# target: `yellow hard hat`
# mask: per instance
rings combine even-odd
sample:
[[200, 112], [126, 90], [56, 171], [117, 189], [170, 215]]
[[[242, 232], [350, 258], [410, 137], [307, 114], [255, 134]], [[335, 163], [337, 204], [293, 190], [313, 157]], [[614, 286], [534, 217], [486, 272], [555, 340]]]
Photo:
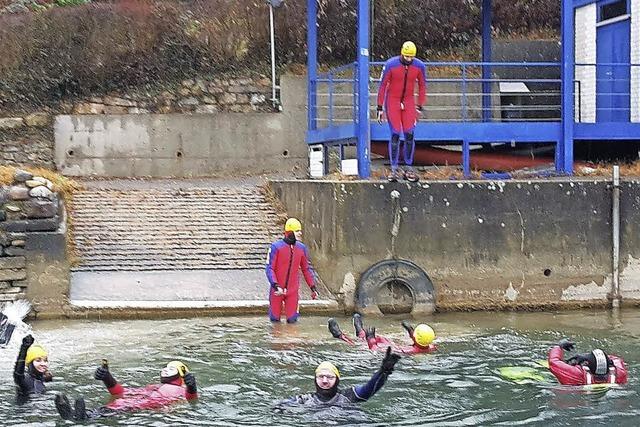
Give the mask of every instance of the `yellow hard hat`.
[[303, 230], [300, 221], [295, 218], [290, 218], [286, 221], [285, 226], [285, 232], [293, 231], [294, 232]]
[[429, 346], [435, 338], [435, 333], [433, 329], [429, 325], [425, 324], [419, 324], [414, 330], [414, 334], [413, 336], [416, 343], [421, 346], [425, 347]]
[[174, 368], [177, 370], [180, 377], [184, 377], [186, 373], [190, 372], [189, 371], [188, 368], [183, 362], [177, 361], [172, 361], [167, 364], [168, 369], [169, 368]]
[[42, 346], [38, 344], [33, 344], [28, 348], [25, 360], [25, 364], [28, 365], [36, 359], [41, 358], [48, 358], [48, 353]]
[[326, 362], [326, 361], [319, 364], [315, 371], [315, 374], [318, 375], [321, 371], [325, 370], [329, 370], [335, 374], [336, 378], [340, 378], [340, 374], [339, 371], [335, 365], [329, 362]]
[[413, 42], [409, 41], [407, 41], [403, 43], [401, 50], [401, 55], [411, 57], [415, 57], [417, 52], [417, 50], [416, 46]]

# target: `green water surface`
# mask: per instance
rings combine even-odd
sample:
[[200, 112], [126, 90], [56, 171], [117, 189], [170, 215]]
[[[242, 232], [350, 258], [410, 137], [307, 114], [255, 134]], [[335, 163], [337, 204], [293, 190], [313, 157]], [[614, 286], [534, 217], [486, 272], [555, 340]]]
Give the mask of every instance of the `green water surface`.
[[[46, 321], [32, 323], [36, 340], [50, 349], [50, 366], [56, 381], [48, 384], [48, 394], [21, 406], [15, 404], [15, 392], [11, 375], [22, 331], [18, 332], [8, 348], [0, 349], [0, 423], [6, 425], [72, 425], [58, 416], [52, 400], [56, 392], [65, 392], [71, 397], [84, 396], [90, 409], [108, 403], [109, 396], [101, 382], [93, 380], [93, 373], [102, 358], [108, 358], [113, 376], [124, 385], [141, 386], [158, 381], [160, 369], [170, 360], [182, 359], [197, 377], [200, 397], [197, 403], [181, 403], [160, 411], [143, 411], [92, 421], [89, 425], [217, 425], [221, 426], [368, 425], [443, 425], [538, 425], [553, 426], [576, 425], [640, 425], [640, 386], [637, 379], [640, 356], [640, 310], [630, 310], [615, 314], [604, 311], [552, 313], [451, 313], [411, 320], [428, 322], [436, 329], [439, 351], [434, 354], [403, 357], [383, 389], [369, 401], [353, 408], [295, 409], [282, 413], [272, 410], [275, 401], [313, 390], [313, 370], [323, 360], [333, 361], [341, 369], [343, 386], [364, 383], [378, 367], [383, 354], [369, 352], [364, 346], [350, 347], [329, 335], [324, 317], [303, 316], [297, 325], [270, 324], [265, 317], [202, 318], [146, 321]], [[498, 368], [505, 366], [535, 366], [536, 361], [545, 358], [550, 345], [566, 335], [575, 340], [579, 351], [587, 351], [596, 346], [623, 357], [627, 364], [630, 380], [628, 386], [601, 391], [588, 391], [547, 382], [519, 384], [503, 379]], [[364, 320], [377, 328], [379, 332], [401, 343], [410, 343], [396, 316]], [[339, 318], [343, 331], [353, 335], [350, 318]]]

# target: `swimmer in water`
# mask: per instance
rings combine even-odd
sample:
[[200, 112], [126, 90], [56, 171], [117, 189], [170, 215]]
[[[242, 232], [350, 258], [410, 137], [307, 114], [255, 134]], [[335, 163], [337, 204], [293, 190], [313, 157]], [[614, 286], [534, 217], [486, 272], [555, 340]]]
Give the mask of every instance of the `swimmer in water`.
[[348, 405], [354, 403], [362, 402], [366, 401], [382, 388], [386, 381], [388, 376], [392, 373], [396, 364], [402, 357], [392, 352], [391, 347], [387, 347], [386, 353], [379, 370], [375, 372], [371, 378], [366, 384], [354, 386], [344, 390], [339, 389], [340, 379], [340, 373], [337, 367], [333, 364], [329, 362], [322, 362], [316, 367], [314, 381], [316, 392], [310, 393], [295, 396], [280, 402], [275, 407], [281, 409], [286, 407], [295, 405], [316, 406]]
[[[384, 351], [389, 345], [396, 352], [407, 354], [431, 353], [437, 351], [437, 346], [432, 343], [435, 338], [435, 333], [429, 325], [425, 324], [419, 324], [414, 328], [411, 324], [406, 321], [402, 321], [402, 326], [406, 330], [413, 342], [411, 345], [397, 345], [384, 336], [376, 335], [376, 328], [364, 328], [361, 315], [357, 313], [353, 315], [353, 320], [356, 336], [367, 343], [370, 350]], [[328, 326], [329, 330], [334, 337], [342, 340], [351, 345], [356, 345], [353, 341], [342, 332], [336, 320], [331, 317], [328, 321]]]
[[76, 399], [73, 410], [66, 395], [58, 394], [55, 399], [56, 407], [63, 419], [79, 421], [114, 415], [120, 412], [163, 408], [177, 402], [197, 399], [198, 395], [195, 376], [190, 372], [185, 364], [179, 361], [169, 362], [160, 373], [160, 384], [153, 384], [140, 388], [126, 388], [116, 381], [109, 370], [108, 364], [105, 359], [101, 366], [96, 369], [94, 378], [102, 381], [111, 395], [116, 398], [111, 403], [96, 409], [88, 411], [85, 407], [85, 403], [82, 397]]

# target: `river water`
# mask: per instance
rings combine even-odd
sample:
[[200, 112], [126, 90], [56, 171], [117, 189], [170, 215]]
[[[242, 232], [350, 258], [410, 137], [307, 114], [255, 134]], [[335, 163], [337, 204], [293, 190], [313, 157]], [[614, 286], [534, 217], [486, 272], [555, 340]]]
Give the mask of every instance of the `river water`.
[[[369, 401], [349, 410], [334, 408], [311, 411], [298, 408], [281, 413], [273, 410], [273, 404], [280, 399], [313, 390], [313, 370], [323, 360], [333, 361], [342, 370], [341, 386], [364, 383], [379, 365], [383, 355], [358, 347], [350, 347], [329, 335], [324, 317], [303, 316], [298, 325], [270, 325], [265, 317], [204, 318], [169, 320], [115, 321], [40, 321], [32, 324], [35, 339], [48, 348], [55, 381], [48, 384], [48, 394], [16, 407], [11, 372], [21, 336], [18, 331], [9, 348], [0, 349], [0, 424], [8, 425], [71, 425], [58, 416], [52, 400], [56, 392], [65, 392], [72, 398], [83, 394], [89, 408], [108, 403], [109, 397], [101, 382], [93, 380], [93, 372], [103, 358], [108, 358], [113, 376], [124, 385], [141, 386], [158, 381], [160, 368], [173, 359], [183, 360], [197, 377], [200, 396], [198, 402], [177, 404], [166, 410], [123, 414], [93, 421], [92, 425], [218, 425], [222, 426], [249, 425], [289, 426], [300, 425], [538, 425], [553, 426], [576, 425], [638, 425], [640, 410], [638, 371], [640, 360], [640, 310], [629, 310], [614, 314], [604, 311], [548, 313], [446, 313], [412, 321], [426, 321], [436, 329], [439, 351], [435, 354], [404, 357], [382, 390]], [[602, 392], [561, 386], [553, 382], [517, 384], [501, 378], [497, 371], [501, 366], [534, 366], [536, 360], [545, 358], [550, 345], [565, 336], [573, 337], [580, 352], [597, 346], [624, 358], [630, 372], [629, 385]], [[379, 333], [398, 341], [408, 343], [398, 317], [364, 319], [365, 323], [376, 326]], [[339, 318], [343, 331], [353, 335], [350, 318]]]

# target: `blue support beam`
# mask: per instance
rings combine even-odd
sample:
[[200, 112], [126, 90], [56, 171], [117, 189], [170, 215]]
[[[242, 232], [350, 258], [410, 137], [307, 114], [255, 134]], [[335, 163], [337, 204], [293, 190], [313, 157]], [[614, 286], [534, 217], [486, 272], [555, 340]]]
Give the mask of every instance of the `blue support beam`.
[[561, 85], [562, 99], [561, 121], [562, 125], [562, 135], [557, 157], [559, 161], [555, 168], [559, 171], [568, 174], [573, 174], [573, 154], [574, 132], [574, 74], [575, 63], [574, 40], [574, 9], [572, 0], [561, 0], [562, 14], [561, 34], [562, 52], [562, 81]]
[[[492, 54], [491, 55], [492, 45], [491, 34], [492, 12], [492, 0], [482, 0], [482, 62], [485, 63], [491, 62]], [[482, 117], [484, 122], [491, 121], [491, 82], [489, 81], [491, 78], [491, 66], [484, 64], [482, 66], [482, 89], [483, 93], [482, 102]]]
[[358, 171], [360, 178], [365, 179], [370, 177], [370, 123], [369, 100], [369, 23], [370, 19], [369, 12], [369, 0], [358, 0], [357, 53], [357, 67], [358, 95], [357, 100], [358, 104], [357, 127], [357, 149]]
[[317, 42], [318, 38], [317, 23], [317, 0], [307, 0], [307, 46], [308, 52], [307, 69], [308, 83], [307, 81], [308, 101], [308, 131], [312, 131], [317, 129], [317, 76], [318, 72], [317, 67]]

